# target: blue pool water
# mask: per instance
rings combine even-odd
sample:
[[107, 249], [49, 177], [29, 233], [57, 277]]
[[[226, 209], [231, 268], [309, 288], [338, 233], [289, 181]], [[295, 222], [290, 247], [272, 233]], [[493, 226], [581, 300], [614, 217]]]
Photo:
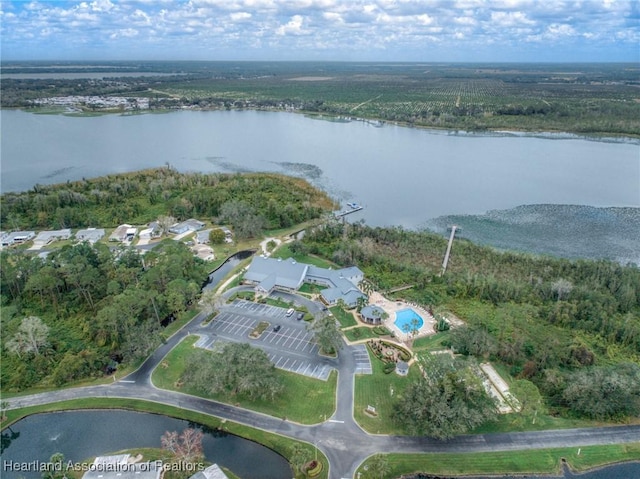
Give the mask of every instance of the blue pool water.
[[400, 330], [404, 332], [407, 324], [408, 330], [411, 331], [414, 327], [411, 322], [414, 318], [418, 320], [417, 329], [420, 329], [424, 324], [423, 320], [412, 308], [407, 308], [396, 312], [396, 319], [394, 323]]

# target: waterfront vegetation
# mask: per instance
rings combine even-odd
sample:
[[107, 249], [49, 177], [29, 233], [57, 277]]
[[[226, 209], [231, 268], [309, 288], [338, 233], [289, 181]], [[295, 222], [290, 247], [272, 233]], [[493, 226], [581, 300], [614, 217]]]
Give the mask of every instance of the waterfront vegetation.
[[106, 228], [126, 223], [136, 225], [146, 224], [162, 217], [174, 218], [179, 221], [194, 217], [204, 221], [213, 220], [232, 226], [236, 237], [242, 239], [259, 236], [266, 230], [286, 228], [320, 217], [323, 212], [331, 210], [335, 206], [326, 194], [313, 187], [303, 179], [274, 174], [223, 174], [181, 173], [167, 167], [65, 183], [56, 185], [37, 185], [27, 192], [3, 194], [0, 206], [0, 220], [4, 228], [15, 230], [39, 228], [43, 229], [78, 228], [99, 225]]
[[[600, 135], [620, 135], [637, 137], [640, 130], [640, 105], [637, 94], [638, 66], [634, 64], [461, 64], [431, 63], [427, 64], [299, 62], [157, 62], [143, 65], [144, 71], [182, 74], [153, 77], [67, 80], [50, 78], [34, 79], [3, 78], [2, 107], [34, 107], [32, 100], [57, 96], [86, 95], [146, 97], [152, 110], [178, 108], [295, 110], [330, 120], [354, 118], [388, 121], [414, 126], [480, 131], [496, 130], [556, 131]], [[99, 108], [90, 103], [76, 105], [88, 114], [94, 114]], [[58, 111], [44, 103], [42, 111]], [[123, 107], [112, 108], [108, 111], [121, 112]], [[116, 69], [128, 65], [124, 64], [110, 66]]]
[[[450, 347], [462, 354], [498, 362], [514, 378], [528, 381], [553, 415], [601, 420], [623, 420], [637, 415], [640, 410], [640, 272], [636, 266], [625, 266], [605, 261], [568, 260], [497, 251], [462, 241], [455, 242], [446, 276], [439, 275], [446, 239], [427, 232], [406, 231], [400, 228], [373, 228], [358, 223], [347, 226], [338, 223], [319, 228], [308, 234], [300, 245], [292, 244], [291, 248], [326, 257], [341, 265], [357, 264], [378, 290], [384, 291], [399, 285], [412, 284], [417, 286], [390, 296], [418, 303], [433, 311], [448, 310], [465, 319], [466, 325], [452, 330], [438, 340], [420, 340], [418, 347], [439, 349]], [[370, 397], [387, 397], [388, 387], [381, 386]]]
[[[471, 475], [542, 474], [561, 474], [563, 459], [573, 471], [581, 471], [624, 461], [640, 461], [640, 443], [630, 443], [628, 444], [592, 446], [577, 448], [557, 448], [517, 451], [494, 451], [478, 453], [434, 453], [412, 454], [388, 454], [384, 455], [388, 465], [387, 473], [376, 477], [383, 479], [390, 479], [417, 473], [445, 476]], [[366, 474], [373, 458], [369, 458], [357, 470], [364, 477], [373, 477]]]

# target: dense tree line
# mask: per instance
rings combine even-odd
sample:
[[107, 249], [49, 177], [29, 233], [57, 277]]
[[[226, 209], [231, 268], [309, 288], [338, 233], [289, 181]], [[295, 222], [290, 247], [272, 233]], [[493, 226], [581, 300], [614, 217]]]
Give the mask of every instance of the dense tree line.
[[[531, 381], [540, 389], [550, 406], [593, 417], [615, 417], [629, 413], [620, 407], [612, 411], [600, 412], [578, 405], [575, 391], [579, 390], [594, 403], [599, 394], [585, 390], [587, 384], [600, 388], [601, 395], [613, 386], [602, 379], [611, 364], [640, 363], [640, 271], [636, 265], [623, 266], [609, 261], [572, 260], [497, 251], [462, 240], [455, 241], [446, 276], [439, 275], [447, 240], [433, 233], [409, 231], [399, 228], [373, 228], [358, 223], [350, 225], [331, 224], [307, 234], [304, 240], [291, 246], [294, 251], [324, 255], [341, 265], [358, 264], [376, 288], [383, 291], [399, 285], [415, 285], [412, 289], [397, 293], [406, 299], [418, 302], [435, 312], [450, 310], [465, 319], [467, 327], [452, 330], [449, 344], [460, 353], [499, 360], [507, 365], [515, 377]], [[614, 383], [621, 386], [620, 397], [636, 391], [627, 387], [637, 379], [637, 368], [620, 366]], [[638, 403], [620, 400], [617, 404], [630, 404], [640, 412]]]
[[28, 192], [3, 194], [0, 206], [0, 221], [6, 229], [43, 228], [77, 228], [89, 226], [113, 227], [123, 223], [142, 224], [156, 220], [159, 215], [170, 215], [179, 220], [191, 218], [228, 220], [249, 236], [257, 234], [263, 228], [283, 228], [320, 216], [323, 211], [333, 208], [333, 203], [325, 194], [310, 186], [305, 180], [274, 174], [181, 174], [170, 167], [53, 185], [37, 185]]
[[3, 390], [19, 390], [36, 385], [60, 385], [70, 381], [103, 374], [114, 360], [129, 364], [146, 356], [161, 343], [162, 322], [170, 315], [184, 312], [196, 298], [208, 271], [206, 264], [195, 258], [183, 244], [167, 240], [142, 258], [136, 250], [120, 248], [112, 251], [104, 244], [66, 246], [50, 254], [44, 259], [19, 251], [4, 251], [0, 253], [0, 280], [2, 312], [1, 382]]

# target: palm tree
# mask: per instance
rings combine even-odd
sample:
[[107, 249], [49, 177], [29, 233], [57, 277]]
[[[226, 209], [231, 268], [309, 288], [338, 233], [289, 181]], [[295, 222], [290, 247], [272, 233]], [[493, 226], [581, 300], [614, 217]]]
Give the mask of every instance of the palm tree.
[[374, 479], [381, 479], [387, 474], [391, 471], [391, 469], [386, 458], [381, 454], [377, 454], [369, 460], [367, 473], [367, 477]]

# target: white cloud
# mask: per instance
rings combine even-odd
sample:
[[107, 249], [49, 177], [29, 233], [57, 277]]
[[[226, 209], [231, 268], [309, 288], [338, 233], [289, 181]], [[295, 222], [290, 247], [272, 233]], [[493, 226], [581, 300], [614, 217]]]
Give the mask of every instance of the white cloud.
[[250, 19], [252, 16], [252, 14], [247, 12], [235, 12], [229, 15], [232, 21], [236, 22]]
[[304, 35], [310, 32], [304, 29], [304, 17], [300, 15], [294, 15], [287, 24], [281, 26], [276, 30], [276, 34], [281, 36], [286, 35]]
[[162, 45], [166, 50], [152, 53], [154, 57], [171, 51], [192, 52], [195, 58], [209, 47], [224, 45], [232, 57], [234, 51], [247, 56], [290, 57], [308, 58], [319, 51], [340, 55], [348, 48], [354, 55], [369, 58], [380, 48], [423, 59], [429, 50], [424, 45], [441, 44], [446, 51], [460, 51], [462, 56], [472, 45], [475, 50], [494, 43], [501, 45], [501, 50], [521, 50], [526, 42], [534, 42], [562, 53], [562, 42], [569, 38], [587, 50], [602, 44], [617, 46], [626, 52], [637, 52], [639, 4], [636, 0], [307, 0], [69, 0], [30, 2], [1, 0], [2, 52], [33, 52], [60, 49], [80, 39], [101, 49], [129, 51], [122, 42], [135, 36], [141, 51], [152, 51]]

